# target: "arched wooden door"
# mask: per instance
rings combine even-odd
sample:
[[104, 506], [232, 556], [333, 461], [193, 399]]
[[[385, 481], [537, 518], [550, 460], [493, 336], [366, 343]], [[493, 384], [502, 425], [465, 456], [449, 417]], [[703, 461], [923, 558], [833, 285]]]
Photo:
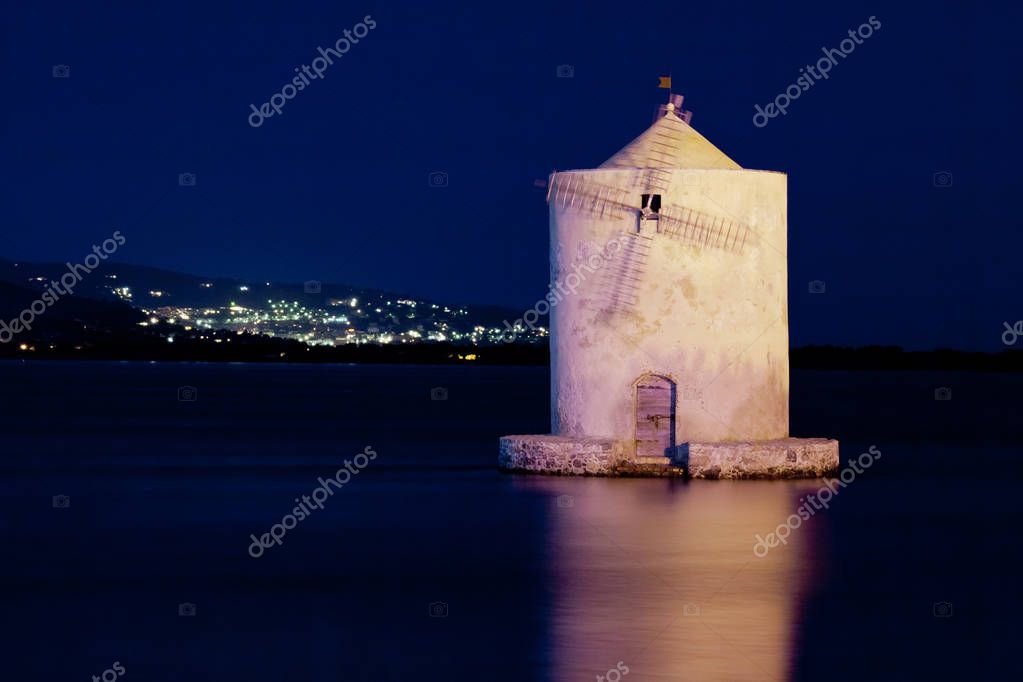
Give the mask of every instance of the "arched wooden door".
[[675, 446], [676, 394], [676, 386], [674, 382], [662, 376], [648, 374], [641, 377], [635, 384], [635, 441], [637, 457], [658, 457], [671, 456]]

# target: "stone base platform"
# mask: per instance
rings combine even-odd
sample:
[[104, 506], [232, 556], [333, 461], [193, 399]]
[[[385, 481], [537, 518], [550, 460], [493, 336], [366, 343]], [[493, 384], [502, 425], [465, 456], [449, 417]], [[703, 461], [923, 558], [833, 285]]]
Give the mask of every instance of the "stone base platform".
[[553, 435], [513, 435], [500, 438], [498, 465], [504, 470], [559, 475], [630, 476], [653, 477], [683, 477], [713, 479], [761, 478], [766, 479], [819, 477], [836, 472], [839, 465], [839, 444], [836, 440], [820, 438], [789, 438], [767, 441], [703, 443], [689, 443], [678, 446], [673, 457], [656, 457], [630, 458], [619, 440], [599, 438], [575, 438]]
[[552, 435], [513, 435], [500, 438], [498, 465], [502, 469], [535, 473], [570, 475], [615, 475], [617, 467], [627, 461], [621, 443], [613, 439], [589, 438], [574, 438]]
[[767, 441], [705, 443], [688, 443], [688, 454], [685, 445], [680, 447], [679, 459], [690, 477], [711, 479], [760, 478], [796, 478], [819, 477], [837, 472], [839, 465], [839, 444], [837, 440], [821, 438], [790, 438]]

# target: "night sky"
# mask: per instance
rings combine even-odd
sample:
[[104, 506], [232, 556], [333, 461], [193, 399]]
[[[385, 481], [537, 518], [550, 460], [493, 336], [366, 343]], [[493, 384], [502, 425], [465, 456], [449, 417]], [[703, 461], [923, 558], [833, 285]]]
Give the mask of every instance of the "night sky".
[[[207, 2], [4, 3], [0, 52], [4, 93], [0, 198], [4, 239], [0, 257], [34, 260], [80, 259], [116, 229], [127, 238], [116, 259], [199, 274], [293, 281], [313, 279], [390, 289], [455, 303], [498, 303], [526, 310], [547, 290], [548, 226], [544, 190], [533, 185], [552, 170], [596, 166], [646, 128], [667, 91], [656, 89], [657, 77], [670, 71], [698, 130], [744, 167], [788, 172], [791, 344], [899, 344], [907, 347], [999, 350], [1003, 322], [1021, 319], [1019, 185], [1021, 98], [1019, 4], [966, 2], [874, 3], [588, 2]], [[753, 126], [754, 104], [765, 105], [872, 14], [882, 26], [766, 127]], [[368, 14], [377, 26], [258, 129], [248, 124], [251, 103], [258, 107]], [[195, 187], [179, 187], [180, 173], [195, 173]], [[810, 280], [825, 281], [825, 294], [808, 294]], [[434, 172], [447, 173], [447, 186], [430, 186]], [[68, 65], [69, 78], [53, 78], [53, 65]], [[573, 67], [573, 78], [556, 76], [561, 64]]]

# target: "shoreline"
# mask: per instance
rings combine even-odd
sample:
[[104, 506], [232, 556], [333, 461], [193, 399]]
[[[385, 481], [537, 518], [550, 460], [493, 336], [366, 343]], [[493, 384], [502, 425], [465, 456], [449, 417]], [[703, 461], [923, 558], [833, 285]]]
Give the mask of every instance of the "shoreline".
[[[311, 346], [284, 339], [275, 339], [266, 343], [238, 344], [234, 347], [183, 343], [172, 348], [164, 344], [122, 345], [116, 344], [51, 349], [31, 346], [24, 351], [17, 346], [0, 348], [0, 361], [67, 361], [261, 364], [396, 365], [424, 365], [549, 366], [549, 348], [543, 345], [519, 345], [470, 347], [445, 344], [426, 344], [404, 347], [370, 346], [333, 347]], [[803, 370], [936, 371], [1023, 372], [1023, 350], [1005, 350], [997, 353], [943, 349], [928, 351], [906, 351], [897, 347], [840, 348], [827, 346], [810, 346], [790, 349], [790, 368]]]

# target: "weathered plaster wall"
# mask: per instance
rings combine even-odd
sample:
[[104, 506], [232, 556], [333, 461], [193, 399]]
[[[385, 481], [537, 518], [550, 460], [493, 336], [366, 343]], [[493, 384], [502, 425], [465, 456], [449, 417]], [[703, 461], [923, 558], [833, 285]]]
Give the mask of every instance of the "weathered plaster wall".
[[[636, 232], [635, 214], [602, 220], [576, 206], [550, 201], [552, 282], [565, 281], [571, 271], [581, 274], [581, 283], [552, 307], [552, 421], [554, 434], [616, 438], [631, 448], [634, 437], [633, 381], [647, 371], [672, 378], [678, 385], [676, 443], [778, 439], [788, 436], [788, 346], [786, 232], [786, 176], [779, 173], [743, 170], [678, 170], [668, 171], [670, 182], [662, 194], [663, 207], [675, 204], [745, 223], [752, 229], [740, 252], [697, 245], [661, 234], [653, 235], [642, 267], [624, 275], [635, 278], [636, 304], [606, 313], [608, 293], [623, 276], [617, 254], [593, 273], [574, 268], [613, 239]], [[555, 174], [555, 181], [582, 180], [628, 189], [638, 200], [641, 169], [573, 171]]]

